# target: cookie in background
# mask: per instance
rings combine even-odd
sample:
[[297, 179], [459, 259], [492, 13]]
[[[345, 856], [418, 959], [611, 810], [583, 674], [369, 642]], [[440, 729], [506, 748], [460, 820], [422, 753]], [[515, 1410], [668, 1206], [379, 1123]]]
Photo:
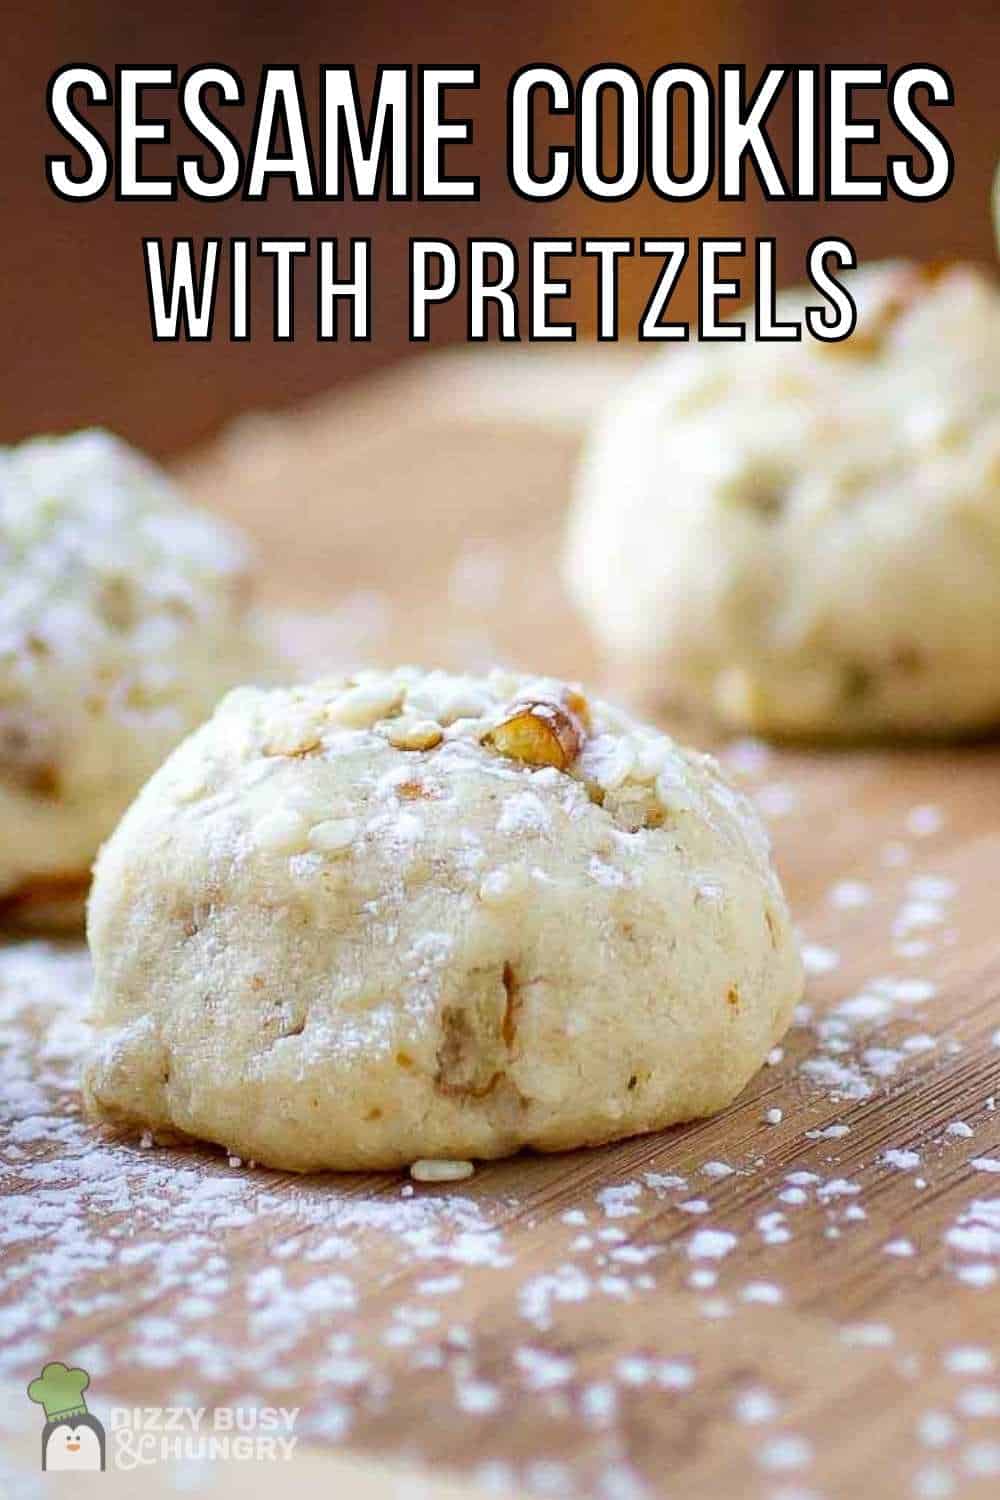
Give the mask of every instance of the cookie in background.
[[0, 918], [20, 925], [70, 927], [80, 925], [92, 861], [139, 788], [181, 738], [210, 714], [220, 696], [237, 683], [267, 675], [270, 655], [249, 608], [251, 552], [238, 531], [188, 505], [174, 483], [156, 465], [105, 432], [86, 431], [59, 438], [40, 437], [0, 452]]
[[[962, 264], [933, 267], [900, 261], [871, 264], [849, 278], [859, 317], [854, 334], [842, 343], [756, 341], [748, 312], [746, 342], [694, 346], [660, 357], [623, 389], [595, 424], [579, 473], [565, 551], [565, 580], [596, 637], [644, 698], [712, 718], [729, 729], [790, 738], [953, 737], [984, 733], [1000, 725], [1000, 294], [994, 272]], [[778, 301], [792, 315], [810, 294], [801, 290]]]

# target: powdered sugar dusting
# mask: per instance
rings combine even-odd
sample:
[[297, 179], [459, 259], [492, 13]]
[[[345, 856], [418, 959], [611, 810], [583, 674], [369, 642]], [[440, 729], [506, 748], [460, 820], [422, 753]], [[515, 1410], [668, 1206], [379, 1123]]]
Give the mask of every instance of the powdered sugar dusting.
[[[791, 1032], [726, 1116], [604, 1151], [488, 1165], [462, 1184], [407, 1184], [399, 1177], [287, 1178], [215, 1152], [172, 1150], [98, 1134], [80, 1119], [76, 1069], [88, 1035], [82, 1016], [90, 969], [81, 949], [30, 943], [0, 948], [0, 1171], [11, 1212], [0, 1220], [0, 1374], [22, 1384], [51, 1356], [83, 1362], [102, 1396], [145, 1400], [185, 1391], [201, 1405], [246, 1397], [301, 1402], [303, 1437], [435, 1460], [451, 1449], [482, 1485], [533, 1486], [538, 1494], [652, 1498], [663, 1489], [656, 1442], [685, 1443], [710, 1414], [711, 1442], [745, 1455], [740, 1490], [753, 1500], [825, 1493], [824, 1468], [841, 1440], [802, 1393], [795, 1363], [819, 1372], [826, 1391], [848, 1391], [871, 1378], [891, 1414], [932, 1370], [940, 1383], [907, 1428], [908, 1493], [940, 1483], [934, 1465], [958, 1479], [990, 1471], [989, 1424], [995, 1422], [996, 1354], [971, 1336], [1000, 1281], [1000, 1125], [995, 1082], [973, 1065], [979, 1040], [995, 1059], [996, 1013], [964, 1023], [953, 1006], [948, 957], [962, 938], [963, 886], [923, 816], [917, 830], [898, 817], [870, 852], [824, 886], [801, 916], [810, 985]], [[498, 781], [497, 815], [527, 847], [538, 831], [533, 789]], [[880, 1293], [888, 1286], [951, 1296], [962, 1323], [908, 1317]], [[809, 792], [770, 797], [786, 839], [809, 808]], [[742, 756], [750, 773], [774, 779], [773, 752]], [[429, 933], [413, 966], [438, 962], [438, 936]], [[435, 1410], [434, 1424], [406, 1419], [415, 1402]], [[613, 857], [594, 879], [617, 875]]]

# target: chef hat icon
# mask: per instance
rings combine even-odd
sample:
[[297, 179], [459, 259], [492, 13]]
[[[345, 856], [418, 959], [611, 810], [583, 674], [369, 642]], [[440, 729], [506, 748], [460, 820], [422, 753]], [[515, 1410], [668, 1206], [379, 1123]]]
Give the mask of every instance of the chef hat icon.
[[83, 1393], [89, 1384], [89, 1374], [81, 1368], [69, 1368], [64, 1363], [56, 1361], [47, 1364], [39, 1376], [28, 1385], [27, 1392], [30, 1399], [44, 1407], [47, 1421], [60, 1421], [87, 1414], [87, 1408]]

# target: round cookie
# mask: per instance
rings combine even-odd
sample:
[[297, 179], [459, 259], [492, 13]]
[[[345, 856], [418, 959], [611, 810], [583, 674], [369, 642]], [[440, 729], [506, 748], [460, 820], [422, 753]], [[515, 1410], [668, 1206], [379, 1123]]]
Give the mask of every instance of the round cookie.
[[237, 689], [151, 779], [99, 856], [90, 907], [96, 1039], [83, 1081], [90, 1113], [111, 1123], [210, 1139], [245, 1158], [291, 1170], [393, 1168], [423, 1158], [492, 1158], [527, 1146], [548, 1150], [595, 1144], [718, 1111], [737, 1095], [784, 1031], [802, 987], [800, 959], [765, 833], [751, 804], [724, 781], [715, 762], [561, 683], [497, 673], [474, 679], [407, 668], [274, 691]]
[[[567, 583], [596, 634], [654, 699], [708, 712], [732, 728], [792, 737], [947, 736], [984, 731], [1000, 723], [1000, 298], [995, 278], [966, 265], [937, 270], [901, 262], [874, 265], [850, 279], [860, 315], [854, 336], [841, 344], [754, 342], [702, 345], [657, 359], [628, 386], [596, 427], [582, 463], [564, 558]], [[784, 300], [783, 311], [810, 301], [803, 291]]]
[[231, 529], [185, 505], [170, 479], [148, 461], [106, 433], [90, 431], [0, 450], [0, 916], [32, 924], [80, 922], [93, 856], [145, 780], [179, 740], [209, 714], [224, 691], [258, 673], [264, 656], [247, 615], [248, 550]]

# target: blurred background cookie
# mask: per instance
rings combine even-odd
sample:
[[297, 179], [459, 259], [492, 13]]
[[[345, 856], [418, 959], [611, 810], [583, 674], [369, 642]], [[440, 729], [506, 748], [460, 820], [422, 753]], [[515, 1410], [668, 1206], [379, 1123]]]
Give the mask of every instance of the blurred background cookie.
[[[565, 580], [599, 641], [631, 669], [650, 698], [710, 714], [730, 728], [791, 737], [950, 736], [986, 731], [1000, 723], [1000, 297], [994, 275], [963, 265], [935, 268], [895, 261], [870, 266], [850, 278], [859, 313], [855, 334], [842, 343], [755, 341], [749, 314], [746, 343], [702, 345], [670, 353], [638, 375], [598, 420], [580, 469], [565, 555]], [[805, 290], [781, 301], [786, 315], [810, 300]]]
[[79, 922], [93, 857], [141, 785], [179, 739], [209, 714], [224, 690], [261, 672], [267, 656], [248, 611], [250, 553], [237, 530], [186, 505], [175, 485], [158, 468], [105, 432], [91, 431], [60, 438], [40, 438], [0, 453], [0, 916], [23, 925], [64, 925]]

